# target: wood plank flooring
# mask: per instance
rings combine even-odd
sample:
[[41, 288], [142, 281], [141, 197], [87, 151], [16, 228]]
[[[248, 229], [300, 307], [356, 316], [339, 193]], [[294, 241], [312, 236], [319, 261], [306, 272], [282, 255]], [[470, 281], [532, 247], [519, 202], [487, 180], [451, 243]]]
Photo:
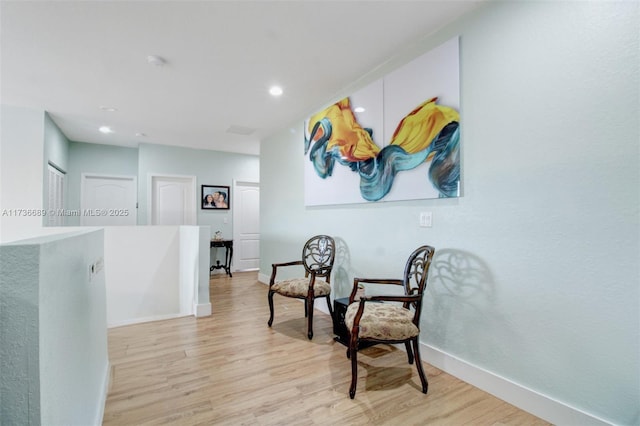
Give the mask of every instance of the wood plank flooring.
[[110, 387], [106, 403], [103, 425], [451, 425], [546, 425], [549, 424], [433, 367], [423, 360], [429, 383], [429, 394], [422, 394], [415, 365], [409, 365], [404, 352], [393, 347], [380, 345], [362, 350], [359, 355], [359, 378], [355, 401], [348, 398], [351, 370], [345, 346], [333, 341], [331, 317], [317, 310], [314, 316], [314, 339], [307, 340], [303, 304], [297, 300], [275, 295], [275, 316], [272, 328], [268, 327], [267, 286], [258, 282], [256, 272], [242, 272], [231, 278], [216, 273], [210, 282], [213, 316], [198, 319], [188, 317], [113, 328], [109, 330], [109, 356], [112, 367]]

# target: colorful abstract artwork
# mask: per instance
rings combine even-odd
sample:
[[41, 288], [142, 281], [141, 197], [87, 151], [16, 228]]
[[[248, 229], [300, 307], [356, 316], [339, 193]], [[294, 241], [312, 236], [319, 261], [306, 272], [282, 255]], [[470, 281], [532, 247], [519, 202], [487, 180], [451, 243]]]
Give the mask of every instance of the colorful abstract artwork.
[[458, 38], [448, 42], [350, 96], [342, 99], [310, 117], [305, 124], [304, 152], [305, 156], [305, 205], [317, 205], [436, 198], [458, 197], [460, 189], [460, 132], [458, 62]]

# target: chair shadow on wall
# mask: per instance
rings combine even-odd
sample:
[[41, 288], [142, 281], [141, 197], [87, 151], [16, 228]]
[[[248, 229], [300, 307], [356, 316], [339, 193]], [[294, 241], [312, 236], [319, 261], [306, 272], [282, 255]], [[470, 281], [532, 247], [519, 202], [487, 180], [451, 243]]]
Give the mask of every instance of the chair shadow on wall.
[[343, 238], [333, 236], [336, 244], [336, 255], [334, 263], [334, 276], [332, 279], [332, 300], [338, 298], [348, 297], [353, 286], [353, 282], [350, 278], [351, 262], [351, 255], [347, 244]]
[[[490, 359], [486, 356], [495, 356], [505, 344], [520, 345], [518, 334], [509, 329], [509, 321], [495, 309], [498, 304], [495, 279], [488, 265], [477, 255], [458, 249], [436, 249], [431, 268], [428, 286], [423, 308], [422, 328], [431, 345], [437, 348], [444, 348], [447, 353], [454, 355], [472, 352], [479, 359]], [[497, 328], [504, 330], [509, 334], [507, 342], [504, 332], [497, 336], [493, 331]]]

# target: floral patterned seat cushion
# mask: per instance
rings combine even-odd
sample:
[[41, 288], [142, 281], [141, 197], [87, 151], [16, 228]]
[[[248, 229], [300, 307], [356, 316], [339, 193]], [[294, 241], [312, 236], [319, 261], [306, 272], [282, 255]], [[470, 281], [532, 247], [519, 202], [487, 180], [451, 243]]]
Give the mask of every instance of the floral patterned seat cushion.
[[[306, 297], [308, 293], [309, 282], [309, 278], [298, 278], [281, 281], [273, 284], [271, 288], [274, 291], [279, 294], [290, 297]], [[331, 291], [331, 288], [329, 284], [323, 280], [316, 278], [314, 285], [314, 293], [315, 297], [319, 297], [329, 295]]]
[[[359, 325], [359, 338], [368, 338], [382, 340], [405, 340], [419, 335], [419, 329], [412, 321], [414, 314], [413, 312], [398, 305], [386, 303], [366, 303]], [[352, 330], [355, 317], [359, 306], [359, 302], [349, 304], [345, 316], [345, 323], [349, 331]]]

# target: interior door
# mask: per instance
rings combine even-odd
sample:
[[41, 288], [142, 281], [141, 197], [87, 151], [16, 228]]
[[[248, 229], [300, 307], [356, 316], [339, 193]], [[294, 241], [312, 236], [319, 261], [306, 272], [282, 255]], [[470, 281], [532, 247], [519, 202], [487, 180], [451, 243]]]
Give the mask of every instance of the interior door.
[[196, 225], [196, 211], [195, 180], [195, 176], [169, 176], [153, 175], [150, 177], [151, 183], [151, 199], [149, 204], [152, 208], [149, 210], [150, 218], [149, 223], [152, 225]]
[[87, 226], [128, 226], [137, 224], [137, 178], [133, 176], [117, 176], [86, 174], [82, 174], [81, 187], [81, 201], [80, 224]]
[[64, 209], [64, 196], [66, 184], [65, 183], [65, 173], [50, 164], [48, 166], [48, 203], [47, 207], [49, 211], [53, 211], [57, 214], [48, 214], [47, 226], [60, 226], [64, 225], [64, 215], [56, 213]]
[[259, 269], [259, 260], [260, 224], [259, 220], [260, 192], [259, 184], [255, 182], [234, 182], [233, 201], [232, 211], [233, 219], [233, 234], [234, 244], [233, 265], [235, 271], [242, 271], [255, 270]]

